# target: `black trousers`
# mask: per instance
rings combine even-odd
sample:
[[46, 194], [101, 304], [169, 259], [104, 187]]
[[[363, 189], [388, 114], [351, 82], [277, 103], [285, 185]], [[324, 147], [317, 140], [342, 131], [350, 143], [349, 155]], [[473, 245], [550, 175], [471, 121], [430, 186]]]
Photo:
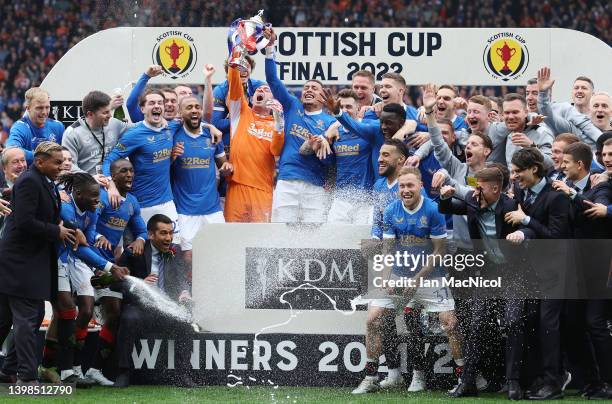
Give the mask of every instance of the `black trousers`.
[[603, 382], [612, 383], [612, 337], [607, 326], [607, 321], [610, 317], [610, 306], [612, 302], [608, 300], [572, 300], [567, 303], [568, 320], [572, 325], [568, 330], [569, 334], [568, 339], [575, 344], [568, 344], [567, 351], [570, 362], [586, 373], [587, 382], [594, 377], [589, 360], [591, 358], [584, 348], [584, 334], [588, 335], [594, 351], [594, 357], [599, 369], [599, 376]]
[[118, 364], [120, 369], [130, 369], [132, 365], [131, 356], [137, 338], [144, 333], [149, 332], [175, 340], [175, 346], [176, 368], [180, 370], [183, 369], [190, 369], [191, 348], [189, 342], [191, 342], [194, 332], [191, 326], [188, 324], [166, 316], [158, 312], [152, 311], [135, 304], [127, 303], [122, 308], [120, 323], [117, 335], [116, 344], [116, 349], [118, 357]]
[[17, 371], [18, 363], [14, 337], [9, 342], [7, 346], [7, 353], [2, 366], [2, 372], [8, 375], [16, 375]]
[[545, 383], [560, 387], [561, 366], [562, 362], [561, 357], [561, 346], [560, 323], [561, 314], [564, 308], [565, 300], [555, 299], [544, 299], [540, 301], [539, 312], [539, 325], [538, 332], [540, 343], [542, 365], [541, 366], [541, 374]]
[[[37, 345], [37, 333], [44, 317], [44, 300], [20, 298], [3, 294], [0, 294], [0, 330], [4, 330], [12, 324], [14, 332], [14, 339], [15, 351], [17, 362], [17, 374], [18, 378], [25, 381], [37, 379], [38, 356], [36, 353]], [[8, 360], [14, 361], [14, 357], [10, 358], [10, 351]]]
[[504, 321], [507, 333], [506, 354], [506, 380], [520, 380], [525, 356], [527, 349], [528, 336], [534, 332], [536, 326], [538, 311], [537, 302], [532, 300], [516, 299], [506, 299], [505, 304]]
[[480, 297], [475, 297], [469, 300], [469, 321], [467, 329], [464, 332], [465, 339], [464, 340], [465, 365], [462, 377], [462, 381], [468, 384], [475, 383], [478, 372], [484, 368], [494, 369], [495, 363], [488, 363], [489, 359], [494, 362], [500, 358], [484, 358], [485, 350], [501, 342], [501, 337], [497, 320], [500, 309], [500, 304], [499, 300]]

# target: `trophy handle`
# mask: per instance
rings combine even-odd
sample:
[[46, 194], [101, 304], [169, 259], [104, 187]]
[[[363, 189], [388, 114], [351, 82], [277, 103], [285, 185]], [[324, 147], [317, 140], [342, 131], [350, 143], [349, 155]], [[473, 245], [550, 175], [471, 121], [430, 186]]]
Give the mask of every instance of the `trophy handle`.
[[501, 50], [501, 48], [496, 48], [496, 54], [501, 57], [503, 53]]
[[166, 54], [170, 56], [171, 55], [171, 51], [169, 46], [165, 46], [167, 47], [164, 47], [164, 50]]
[[510, 55], [510, 57], [514, 56], [517, 50], [516, 48], [511, 48]]
[[183, 54], [185, 50], [185, 47], [184, 46], [180, 46], [179, 49], [179, 56]]

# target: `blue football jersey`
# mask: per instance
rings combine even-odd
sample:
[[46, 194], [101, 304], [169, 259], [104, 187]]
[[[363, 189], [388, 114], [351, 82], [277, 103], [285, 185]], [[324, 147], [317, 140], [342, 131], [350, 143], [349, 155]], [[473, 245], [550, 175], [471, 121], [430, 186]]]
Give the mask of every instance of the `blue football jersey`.
[[[441, 238], [446, 238], [445, 218], [438, 210], [437, 204], [426, 197], [422, 196], [419, 204], [413, 211], [409, 211], [399, 199], [392, 202], [384, 211], [383, 239], [392, 238], [396, 240], [396, 249], [401, 252], [405, 251], [412, 256], [426, 256], [433, 253], [433, 246], [432, 239]], [[420, 271], [422, 267], [417, 267], [412, 271], [405, 267], [394, 266], [393, 273], [399, 276], [411, 277]], [[443, 268], [436, 266], [427, 278], [446, 276]]]
[[107, 191], [102, 188], [100, 192], [100, 204], [98, 210], [98, 216], [96, 228], [97, 233], [102, 235], [112, 244], [112, 250], [97, 249], [99, 253], [108, 260], [114, 262], [113, 251], [120, 241], [126, 227], [128, 227], [135, 238], [147, 239], [147, 232], [146, 225], [140, 214], [140, 206], [135, 196], [127, 192], [126, 198], [122, 201], [117, 209], [113, 208], [109, 200]]
[[202, 128], [200, 135], [195, 137], [190, 136], [182, 126], [174, 136], [175, 143], [183, 141], [185, 153], [178, 157], [172, 165], [172, 190], [176, 207], [179, 214], [194, 216], [211, 214], [221, 210], [219, 193], [217, 189], [215, 159], [225, 156], [222, 142], [213, 145], [210, 133], [207, 128]]
[[338, 192], [356, 190], [362, 190], [371, 191], [374, 177], [372, 167], [370, 160], [372, 149], [370, 142], [346, 129], [343, 127], [339, 127], [340, 137], [333, 145], [334, 156], [336, 164], [336, 188]]
[[142, 208], [151, 207], [165, 203], [173, 199], [170, 183], [171, 154], [173, 145], [172, 129], [179, 123], [172, 122], [169, 127], [155, 129], [150, 127], [143, 121], [133, 127], [128, 129], [103, 163], [103, 174], [110, 177], [110, 165], [115, 160], [128, 157], [134, 168], [134, 181], [131, 193], [136, 197]]
[[372, 237], [383, 239], [383, 218], [385, 209], [390, 203], [398, 198], [398, 183], [397, 178], [392, 184], [388, 184], [386, 177], [382, 177], [376, 181], [373, 187], [373, 191], [374, 205], [373, 214]]
[[60, 215], [65, 224], [70, 224], [83, 232], [89, 245], [89, 246], [79, 245], [76, 251], [73, 251], [72, 246], [59, 241], [56, 245], [59, 259], [66, 264], [69, 255], [78, 258], [86, 264], [91, 267], [103, 270], [109, 261], [100, 255], [97, 250], [93, 245], [95, 243], [97, 234], [96, 229], [97, 217], [97, 213], [88, 211], [80, 213], [71, 195], [71, 202], [66, 202], [62, 201], [61, 206]]
[[28, 166], [33, 165], [33, 152], [40, 143], [44, 141], [50, 141], [61, 144], [64, 130], [64, 126], [61, 122], [48, 118], [42, 128], [36, 126], [26, 114], [21, 119], [17, 120], [10, 129], [9, 137], [6, 142], [6, 147], [10, 147], [14, 146], [19, 147], [24, 150], [26, 159]]
[[285, 120], [285, 139], [279, 162], [279, 180], [299, 180], [323, 187], [327, 167], [314, 155], [303, 156], [299, 152], [300, 146], [311, 136], [322, 136], [329, 126], [336, 121], [334, 117], [322, 111], [314, 113], [306, 112], [300, 100], [290, 94], [277, 75], [275, 59], [266, 58], [265, 65], [266, 79], [274, 96], [283, 105]]

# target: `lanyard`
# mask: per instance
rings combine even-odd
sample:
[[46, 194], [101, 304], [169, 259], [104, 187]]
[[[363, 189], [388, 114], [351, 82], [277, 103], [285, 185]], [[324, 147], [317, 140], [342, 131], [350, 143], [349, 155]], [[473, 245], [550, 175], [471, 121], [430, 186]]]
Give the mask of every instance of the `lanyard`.
[[101, 129], [102, 135], [102, 142], [100, 142], [91, 129], [86, 121], [85, 117], [83, 120], [86, 126], [90, 132], [95, 141], [100, 145], [102, 151], [102, 155], [100, 163], [102, 164], [104, 162], [105, 158], [105, 134], [103, 128]]

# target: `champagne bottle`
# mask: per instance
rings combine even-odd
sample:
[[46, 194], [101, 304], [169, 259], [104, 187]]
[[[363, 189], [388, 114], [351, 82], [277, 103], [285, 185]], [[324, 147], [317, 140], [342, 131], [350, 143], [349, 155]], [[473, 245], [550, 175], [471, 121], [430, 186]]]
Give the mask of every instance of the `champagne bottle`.
[[126, 118], [123, 106], [119, 106], [121, 107], [116, 108], [114, 112], [113, 117], [121, 121], [126, 121]]
[[[126, 122], [126, 116], [123, 105], [121, 105], [114, 110], [113, 117], [119, 120]], [[114, 89], [114, 95], [122, 95], [122, 90], [121, 88], [118, 88]]]
[[116, 281], [113, 276], [110, 272], [104, 272], [104, 273], [98, 276], [96, 276], [92, 277], [90, 281], [92, 286], [95, 288], [106, 288], [112, 284]]

